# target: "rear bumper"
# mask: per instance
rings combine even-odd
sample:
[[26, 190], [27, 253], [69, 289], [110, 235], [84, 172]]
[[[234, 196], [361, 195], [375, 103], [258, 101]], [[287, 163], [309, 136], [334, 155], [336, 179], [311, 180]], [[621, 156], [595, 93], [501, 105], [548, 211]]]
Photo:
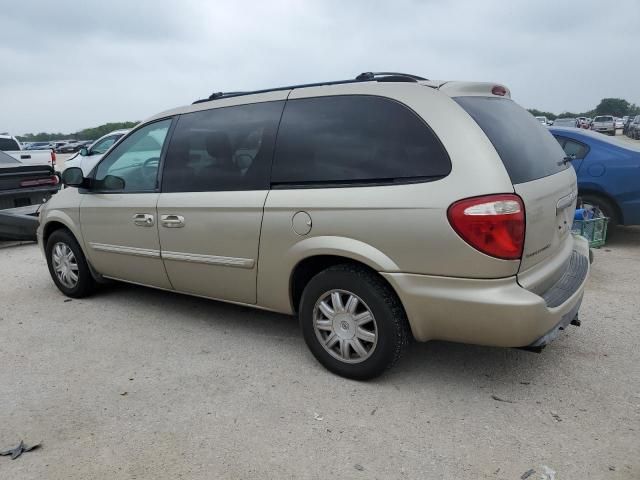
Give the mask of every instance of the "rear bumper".
[[426, 341], [435, 339], [466, 343], [506, 347], [542, 346], [557, 336], [559, 330], [575, 318], [581, 303], [589, 270], [588, 260], [589, 252], [588, 243], [579, 241], [573, 246], [577, 254], [587, 258], [587, 266], [581, 281], [573, 283], [572, 292], [565, 292], [561, 303], [555, 306], [549, 306], [543, 297], [520, 287], [515, 277], [500, 279], [474, 279], [439, 277], [411, 274], [383, 273], [398, 294], [405, 308], [414, 337], [419, 341]]

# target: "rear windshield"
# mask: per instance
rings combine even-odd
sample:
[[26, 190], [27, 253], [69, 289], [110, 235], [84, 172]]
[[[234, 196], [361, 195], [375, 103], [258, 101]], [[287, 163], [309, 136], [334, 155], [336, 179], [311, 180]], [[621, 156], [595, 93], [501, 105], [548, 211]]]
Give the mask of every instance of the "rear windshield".
[[608, 122], [613, 121], [613, 117], [609, 116], [597, 116], [599, 117], [595, 117], [594, 122]]
[[568, 168], [568, 164], [564, 164], [565, 153], [546, 127], [528, 112], [510, 99], [490, 97], [471, 96], [453, 98], [478, 124], [492, 143], [500, 156], [513, 184], [525, 183], [557, 173]]
[[0, 151], [13, 151], [20, 150], [20, 148], [16, 141], [11, 138], [0, 138]]

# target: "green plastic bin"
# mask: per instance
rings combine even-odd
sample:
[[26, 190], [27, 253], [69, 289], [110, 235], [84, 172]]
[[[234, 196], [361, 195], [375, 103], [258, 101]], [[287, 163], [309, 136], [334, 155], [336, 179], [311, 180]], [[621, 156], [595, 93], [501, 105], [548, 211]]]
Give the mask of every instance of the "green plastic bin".
[[574, 220], [572, 227], [572, 232], [586, 238], [589, 242], [590, 247], [594, 248], [603, 246], [606, 241], [607, 227], [609, 219], [608, 217], [596, 217], [598, 218], [579, 220]]

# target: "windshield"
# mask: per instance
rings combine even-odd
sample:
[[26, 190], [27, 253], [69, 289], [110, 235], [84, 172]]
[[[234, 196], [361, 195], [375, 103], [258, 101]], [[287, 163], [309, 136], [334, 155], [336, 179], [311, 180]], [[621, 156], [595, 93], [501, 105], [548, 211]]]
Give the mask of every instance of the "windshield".
[[552, 175], [568, 168], [564, 161], [565, 153], [549, 131], [525, 110], [510, 99], [501, 98], [473, 96], [453, 98], [478, 124], [490, 140], [500, 156], [513, 184], [526, 183], [547, 176]]
[[613, 121], [613, 117], [609, 116], [597, 116], [599, 117], [595, 117], [594, 122], [609, 122]]

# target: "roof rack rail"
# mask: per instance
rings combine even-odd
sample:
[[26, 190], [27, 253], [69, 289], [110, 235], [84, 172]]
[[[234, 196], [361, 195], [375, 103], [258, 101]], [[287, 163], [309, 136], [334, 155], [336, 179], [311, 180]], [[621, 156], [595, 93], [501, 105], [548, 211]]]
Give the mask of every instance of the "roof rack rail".
[[413, 82], [429, 80], [423, 77], [411, 74], [396, 72], [364, 72], [356, 77], [357, 80], [364, 81], [399, 81], [408, 81]]
[[369, 81], [388, 82], [416, 82], [428, 79], [415, 75], [396, 72], [365, 72], [352, 79], [321, 82], [305, 84], [301, 84], [265, 89], [250, 91], [228, 92], [216, 92], [212, 94], [207, 98], [194, 101], [193, 104], [203, 103], [223, 98], [229, 98], [239, 96], [272, 92], [302, 88], [344, 84], [365, 82]]

